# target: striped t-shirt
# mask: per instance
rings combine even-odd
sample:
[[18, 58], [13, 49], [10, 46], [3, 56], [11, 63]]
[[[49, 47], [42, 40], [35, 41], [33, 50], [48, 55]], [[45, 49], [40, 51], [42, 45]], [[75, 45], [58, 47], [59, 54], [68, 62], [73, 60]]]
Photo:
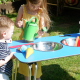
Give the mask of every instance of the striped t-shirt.
[[[10, 55], [11, 52], [6, 42], [4, 43], [0, 42], [0, 60], [5, 60], [5, 58], [9, 55]], [[11, 76], [12, 72], [12, 68], [13, 64], [11, 59], [10, 61], [5, 64], [4, 65], [0, 67], [0, 72], [4, 73], [9, 76]]]

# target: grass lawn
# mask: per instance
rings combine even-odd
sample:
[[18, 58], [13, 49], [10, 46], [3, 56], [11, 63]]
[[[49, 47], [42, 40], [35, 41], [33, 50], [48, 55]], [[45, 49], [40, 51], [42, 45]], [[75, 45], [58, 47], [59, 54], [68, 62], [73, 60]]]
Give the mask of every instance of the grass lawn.
[[[80, 55], [76, 55], [78, 56], [74, 56], [62, 58], [50, 60], [44, 61], [41, 62], [42, 72], [43, 75], [41, 76], [41, 80], [80, 80]], [[49, 34], [49, 36], [61, 35], [63, 34], [78, 33], [79, 31], [79, 27], [80, 25], [78, 24], [80, 19], [80, 11], [76, 10], [73, 10], [65, 9], [62, 16], [55, 16], [54, 11], [52, 15], [51, 14], [51, 19], [53, 23], [48, 32]], [[13, 36], [12, 37], [13, 40], [17, 40], [19, 39], [20, 31], [21, 33], [20, 29], [15, 27]], [[6, 16], [10, 17], [14, 22], [17, 15], [17, 13], [13, 13], [15, 14], [9, 14]], [[18, 73], [17, 80], [24, 80], [24, 77]]]

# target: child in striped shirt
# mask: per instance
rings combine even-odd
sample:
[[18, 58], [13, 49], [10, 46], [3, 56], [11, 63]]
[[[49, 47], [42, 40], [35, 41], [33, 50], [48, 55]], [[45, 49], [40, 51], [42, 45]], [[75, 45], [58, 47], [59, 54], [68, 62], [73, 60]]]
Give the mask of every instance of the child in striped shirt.
[[9, 80], [9, 76], [11, 76], [12, 72], [12, 67], [13, 66], [12, 63], [13, 65], [12, 60], [14, 58], [16, 58], [12, 55], [16, 52], [11, 52], [7, 44], [6, 40], [12, 39], [11, 38], [11, 37], [13, 33], [14, 28], [14, 24], [12, 20], [9, 18], [5, 16], [0, 16], [0, 80]]

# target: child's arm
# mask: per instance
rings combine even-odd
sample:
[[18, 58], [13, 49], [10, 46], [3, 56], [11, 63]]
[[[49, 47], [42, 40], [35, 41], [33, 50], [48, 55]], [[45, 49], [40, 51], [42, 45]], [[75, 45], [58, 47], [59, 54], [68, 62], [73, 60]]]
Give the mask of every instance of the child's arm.
[[42, 29], [42, 27], [46, 27], [45, 24], [44, 15], [43, 11], [40, 15], [39, 27]]
[[44, 18], [43, 13], [41, 13], [40, 18], [39, 24], [39, 28], [38, 35], [41, 36], [45, 33], [42, 31], [42, 27], [45, 27], [45, 22]]
[[5, 60], [0, 60], [0, 66], [1, 66], [7, 63], [9, 60], [14, 58], [14, 55], [12, 55], [16, 52], [12, 52], [10, 55], [5, 58]]
[[22, 5], [19, 9], [17, 17], [15, 21], [15, 26], [19, 28], [21, 28], [23, 25], [23, 21], [21, 21], [23, 14], [23, 9]]

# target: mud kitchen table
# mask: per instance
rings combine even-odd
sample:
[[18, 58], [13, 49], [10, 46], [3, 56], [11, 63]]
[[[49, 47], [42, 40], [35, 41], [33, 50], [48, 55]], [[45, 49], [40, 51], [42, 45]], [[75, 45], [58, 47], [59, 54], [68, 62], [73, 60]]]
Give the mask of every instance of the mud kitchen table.
[[[15, 49], [18, 49], [16, 48], [10, 48], [12, 52], [17, 52], [13, 55], [21, 62], [29, 65], [29, 80], [31, 80], [31, 64], [34, 63], [35, 63], [35, 69], [34, 80], [36, 80], [37, 66], [36, 62], [40, 61], [53, 59], [58, 58], [66, 57], [70, 56], [79, 55], [80, 53], [80, 47], [68, 46], [62, 44], [61, 41], [61, 40], [69, 38], [77, 38], [75, 37], [80, 36], [80, 33], [75, 33], [73, 34], [68, 34], [56, 36], [52, 36], [46, 37], [35, 39], [33, 43], [39, 42], [42, 41], [42, 42], [45, 41], [55, 42], [60, 43], [63, 47], [61, 49], [54, 51], [40, 51], [34, 50], [34, 53], [27, 58], [28, 59], [25, 58], [26, 54], [21, 53]], [[19, 41], [14, 41], [10, 44], [9, 45], [9, 46], [13, 46], [18, 45], [28, 44], [29, 43], [25, 43], [24, 40], [17, 40]], [[29, 47], [29, 46], [30, 45], [26, 46]]]

